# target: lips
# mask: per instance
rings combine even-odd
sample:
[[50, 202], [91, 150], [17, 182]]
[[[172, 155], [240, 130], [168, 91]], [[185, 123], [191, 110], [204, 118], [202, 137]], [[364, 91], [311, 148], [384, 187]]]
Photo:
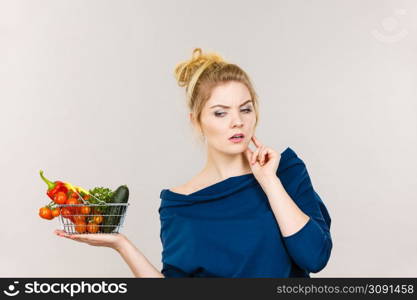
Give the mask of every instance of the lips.
[[228, 139], [236, 138], [241, 137], [239, 138], [244, 138], [244, 134], [242, 133], [239, 133], [235, 134]]

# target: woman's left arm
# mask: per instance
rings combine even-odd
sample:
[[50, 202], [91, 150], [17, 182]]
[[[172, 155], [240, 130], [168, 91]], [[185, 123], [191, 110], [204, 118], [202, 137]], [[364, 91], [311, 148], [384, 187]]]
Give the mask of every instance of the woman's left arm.
[[287, 192], [277, 174], [277, 169], [279, 160], [278, 153], [272, 149], [262, 145], [254, 136], [252, 139], [257, 149], [253, 152], [248, 148], [246, 152], [246, 156], [251, 166], [253, 173], [267, 196], [271, 207], [281, 232], [285, 244], [290, 255], [298, 266], [310, 272], [318, 272], [324, 268], [329, 259], [332, 247], [332, 240], [330, 234], [330, 217], [324, 205], [319, 196], [314, 190], [304, 162], [293, 152], [287, 160], [284, 172], [288, 172], [292, 176], [287, 176], [291, 181], [291, 196]]
[[296, 233], [306, 225], [310, 218], [309, 216], [302, 211], [288, 194], [284, 188], [279, 178], [275, 175], [265, 178], [260, 184], [268, 198], [270, 205], [278, 224], [283, 237], [287, 237]]

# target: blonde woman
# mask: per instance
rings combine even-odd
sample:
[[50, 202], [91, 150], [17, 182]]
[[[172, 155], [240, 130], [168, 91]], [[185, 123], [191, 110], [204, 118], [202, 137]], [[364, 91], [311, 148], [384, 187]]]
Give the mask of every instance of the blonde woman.
[[[96, 246], [108, 246], [118, 251], [136, 277], [215, 277], [242, 278], [267, 277], [271, 278], [294, 277], [306, 277], [323, 269], [328, 262], [332, 248], [330, 229], [331, 219], [323, 202], [314, 189], [305, 164], [290, 146], [280, 153], [269, 147], [256, 138], [255, 133], [259, 118], [258, 98], [249, 77], [238, 65], [227, 62], [217, 53], [205, 53], [199, 48], [195, 48], [189, 60], [179, 63], [174, 70], [178, 85], [185, 88], [190, 120], [203, 142], [207, 155], [205, 167], [185, 184], [169, 189], [163, 189], [160, 194], [161, 202], [159, 209], [161, 225], [160, 237], [163, 246], [161, 271], [154, 267], [138, 249], [122, 234], [67, 235], [62, 231], [55, 231], [58, 235]], [[255, 147], [253, 151], [248, 147], [251, 142]]]

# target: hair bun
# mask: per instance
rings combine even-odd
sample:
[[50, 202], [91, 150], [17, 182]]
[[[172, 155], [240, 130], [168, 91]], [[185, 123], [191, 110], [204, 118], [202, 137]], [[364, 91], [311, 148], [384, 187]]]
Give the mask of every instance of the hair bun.
[[206, 67], [213, 63], [220, 62], [226, 62], [219, 54], [215, 53], [202, 53], [202, 48], [195, 48], [192, 53], [192, 57], [190, 60], [184, 61], [176, 65], [175, 70], [175, 75], [177, 82], [179, 86], [187, 86], [190, 82], [194, 74], [198, 71], [198, 76], [202, 73]]

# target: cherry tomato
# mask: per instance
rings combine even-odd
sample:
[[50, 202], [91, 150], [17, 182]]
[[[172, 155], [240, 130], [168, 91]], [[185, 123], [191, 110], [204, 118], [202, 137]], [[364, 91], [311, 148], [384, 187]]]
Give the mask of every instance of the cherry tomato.
[[80, 213], [84, 215], [89, 215], [91, 211], [91, 208], [88, 206], [82, 206], [80, 209]]
[[87, 226], [88, 225], [84, 222], [80, 221], [79, 222], [75, 222], [75, 229], [78, 233], [82, 233], [86, 232]]
[[81, 215], [77, 215], [73, 216], [73, 219], [75, 223], [80, 222], [86, 222], [86, 217]]
[[79, 196], [76, 192], [72, 191], [70, 195], [70, 199], [71, 198], [79, 199]]
[[72, 198], [68, 198], [65, 203], [65, 204], [70, 205], [79, 204], [79, 203], [78, 199], [74, 198], [70, 197]]
[[42, 218], [49, 220], [53, 219], [52, 212], [50, 208], [45, 206], [45, 207], [40, 208], [39, 211], [39, 216]]
[[66, 218], [71, 220], [72, 218], [72, 214], [73, 214], [69, 207], [64, 207], [61, 209], [61, 213], [62, 217]]
[[87, 194], [86, 195], [85, 194], [83, 198], [84, 200], [88, 200], [92, 197], [88, 194]]
[[54, 202], [58, 204], [65, 204], [67, 200], [67, 196], [65, 192], [59, 191], [61, 192], [57, 192], [54, 196]]
[[57, 207], [53, 209], [52, 210], [52, 216], [55, 217], [59, 216], [60, 214], [60, 209], [61, 208]]
[[93, 222], [89, 222], [87, 226], [87, 231], [90, 233], [97, 233], [99, 230], [99, 225]]
[[103, 216], [101, 215], [96, 215], [98, 216], [94, 216], [94, 222], [97, 224], [101, 224], [103, 221]]
[[[71, 198], [67, 199], [67, 200], [65, 204], [70, 205], [75, 205], [80, 204], [78, 200], [74, 198]], [[79, 207], [75, 206], [73, 207], [68, 207], [73, 213], [74, 214], [79, 214], [78, 211], [79, 211]]]

